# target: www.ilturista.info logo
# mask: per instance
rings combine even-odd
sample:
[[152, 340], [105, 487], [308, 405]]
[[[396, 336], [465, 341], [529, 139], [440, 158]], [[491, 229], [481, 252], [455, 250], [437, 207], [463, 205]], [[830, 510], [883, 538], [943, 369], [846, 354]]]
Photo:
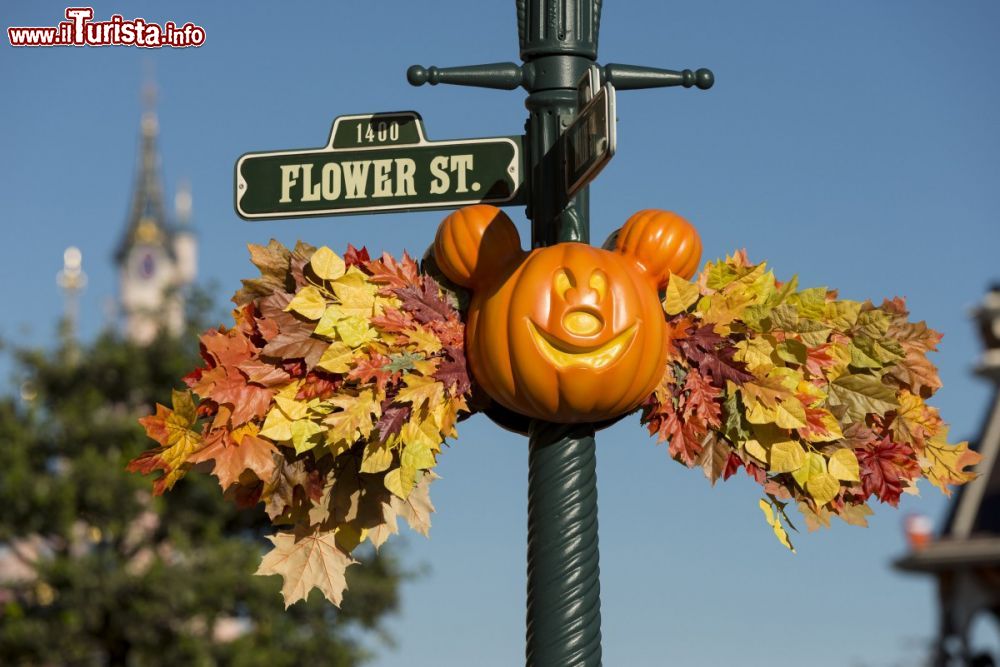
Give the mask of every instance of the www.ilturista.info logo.
[[64, 46], [136, 46], [146, 48], [171, 47], [175, 48], [200, 47], [207, 36], [204, 28], [189, 22], [181, 26], [172, 21], [168, 21], [161, 25], [138, 18], [127, 20], [115, 13], [108, 21], [93, 21], [94, 11], [92, 7], [70, 7], [65, 10], [66, 20], [53, 27], [9, 27], [7, 31], [10, 44], [15, 47]]

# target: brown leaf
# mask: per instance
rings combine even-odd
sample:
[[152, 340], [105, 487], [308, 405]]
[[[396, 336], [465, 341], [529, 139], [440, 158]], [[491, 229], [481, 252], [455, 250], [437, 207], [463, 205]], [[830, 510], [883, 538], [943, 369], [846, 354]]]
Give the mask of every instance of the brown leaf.
[[390, 501], [392, 507], [399, 516], [404, 519], [411, 528], [425, 536], [428, 535], [431, 524], [430, 516], [435, 510], [430, 498], [429, 491], [430, 484], [439, 477], [431, 471], [426, 471], [418, 475], [418, 479], [416, 484], [404, 501], [393, 494]]
[[274, 358], [289, 359], [301, 358], [305, 362], [307, 370], [311, 370], [318, 362], [329, 345], [329, 343], [311, 336], [311, 330], [305, 326], [300, 329], [290, 330], [283, 330], [278, 336], [269, 342], [261, 352], [262, 356]]
[[217, 476], [223, 490], [236, 483], [244, 471], [250, 469], [260, 480], [269, 481], [274, 476], [275, 466], [274, 454], [278, 454], [277, 448], [268, 440], [252, 435], [244, 436], [238, 444], [229, 437], [229, 432], [222, 431], [207, 438], [207, 445], [187, 459], [193, 463], [214, 461], [213, 473]]
[[291, 376], [284, 369], [262, 360], [258, 357], [246, 361], [238, 364], [237, 368], [247, 376], [248, 381], [267, 387], [272, 387], [286, 383], [291, 380]]
[[714, 433], [710, 433], [703, 443], [703, 448], [695, 463], [701, 466], [706, 477], [713, 486], [726, 469], [729, 457], [733, 450], [729, 444]]

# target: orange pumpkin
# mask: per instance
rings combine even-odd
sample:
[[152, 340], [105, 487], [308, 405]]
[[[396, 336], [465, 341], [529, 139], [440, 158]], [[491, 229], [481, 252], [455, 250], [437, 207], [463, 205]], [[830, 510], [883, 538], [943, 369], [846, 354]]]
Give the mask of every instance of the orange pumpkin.
[[670, 338], [658, 294], [672, 271], [688, 279], [695, 272], [702, 248], [695, 229], [678, 215], [661, 211], [641, 211], [630, 218], [617, 236], [614, 252], [572, 242], [524, 252], [516, 228], [504, 212], [489, 205], [477, 205], [461, 209], [448, 216], [440, 225], [434, 244], [435, 261], [449, 279], [473, 291], [467, 317], [467, 355], [474, 378], [495, 401], [526, 416], [566, 423], [604, 421], [636, 408], [653, 391], [662, 376]]

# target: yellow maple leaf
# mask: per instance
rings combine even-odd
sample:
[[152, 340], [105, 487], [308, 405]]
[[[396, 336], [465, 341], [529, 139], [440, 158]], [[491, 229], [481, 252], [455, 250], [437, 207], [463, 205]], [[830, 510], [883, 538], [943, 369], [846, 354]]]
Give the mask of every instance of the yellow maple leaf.
[[440, 433], [432, 417], [423, 421], [409, 420], [403, 425], [400, 435], [400, 441], [402, 445], [401, 463], [405, 467], [416, 469], [429, 469], [436, 465], [435, 453], [440, 451]]
[[407, 466], [402, 466], [391, 470], [385, 475], [384, 484], [387, 489], [396, 496], [404, 500], [408, 497], [415, 485], [416, 470]]
[[265, 418], [264, 423], [260, 431], [260, 435], [268, 438], [274, 441], [286, 441], [290, 440], [292, 436], [291, 425], [293, 420], [289, 419], [279, 407], [276, 406], [271, 408]]
[[336, 338], [337, 334], [336, 325], [348, 316], [339, 304], [332, 304], [327, 306], [319, 320], [313, 332], [316, 335], [331, 339]]
[[383, 445], [377, 441], [372, 441], [367, 444], [364, 452], [360, 471], [366, 473], [377, 473], [386, 471], [391, 465], [393, 461], [393, 455], [391, 447]]
[[166, 474], [156, 482], [158, 489], [157, 493], [170, 489], [186, 472], [184, 465], [190, 456], [203, 446], [203, 438], [200, 432], [193, 430], [197, 423], [197, 410], [191, 392], [173, 390], [172, 395], [173, 411], [157, 404], [157, 413], [140, 420], [149, 435], [158, 441], [164, 448], [155, 451], [155, 456], [164, 464], [161, 468]]
[[328, 600], [339, 607], [346, 585], [345, 574], [347, 567], [357, 562], [337, 547], [334, 530], [297, 538], [294, 534], [283, 532], [268, 537], [274, 546], [263, 558], [255, 575], [280, 575], [283, 579], [282, 594], [286, 609], [295, 602], [306, 599], [313, 588], [318, 588]]
[[440, 338], [435, 334], [421, 327], [414, 327], [416, 328], [408, 329], [403, 332], [407, 337], [415, 346], [417, 351], [430, 355], [434, 354], [442, 349], [442, 344]]
[[980, 454], [968, 448], [968, 443], [964, 441], [954, 445], [947, 443], [947, 428], [942, 428], [940, 432], [929, 440], [924, 447], [921, 465], [926, 478], [943, 493], [947, 496], [951, 495], [950, 485], [959, 485], [971, 481], [977, 477], [977, 472], [965, 469], [980, 462], [981, 458]]
[[744, 363], [750, 372], [758, 376], [766, 376], [767, 372], [775, 365], [771, 357], [774, 348], [771, 341], [766, 336], [752, 336], [739, 342], [735, 346], [737, 351], [734, 355], [734, 359]]
[[890, 426], [892, 433], [897, 441], [912, 444], [918, 450], [923, 447], [927, 439], [937, 433], [942, 426], [942, 422], [935, 409], [927, 406], [921, 398], [904, 389], [899, 393], [899, 407], [895, 409], [896, 415]]
[[801, 378], [800, 374], [790, 369], [777, 367], [770, 370], [766, 376], [743, 384], [741, 389], [747, 410], [747, 421], [756, 424], [774, 423], [783, 428], [791, 429], [803, 427], [807, 424], [804, 406], [795, 395], [794, 390]]
[[301, 454], [312, 449], [321, 442], [320, 435], [324, 433], [326, 429], [310, 419], [300, 419], [292, 422], [290, 429], [291, 435], [291, 440], [297, 454]]
[[398, 392], [395, 401], [399, 403], [410, 402], [415, 410], [419, 409], [425, 402], [431, 411], [440, 405], [444, 398], [444, 388], [442, 383], [430, 377], [412, 374], [407, 374], [404, 378], [405, 387]]
[[337, 334], [346, 344], [352, 348], [356, 348], [377, 337], [377, 332], [370, 327], [370, 319], [366, 317], [350, 316], [337, 322], [336, 327]]
[[380, 402], [376, 398], [373, 390], [364, 390], [356, 397], [348, 395], [333, 396], [327, 401], [342, 409], [327, 415], [322, 422], [329, 427], [326, 438], [327, 445], [336, 451], [341, 450], [344, 446], [348, 447], [359, 439], [367, 439], [373, 430], [375, 422], [381, 414]]
[[287, 397], [283, 395], [279, 394], [274, 397], [274, 402], [289, 419], [296, 420], [305, 418], [308, 414], [308, 406], [306, 402]]
[[350, 371], [353, 366], [354, 352], [344, 343], [340, 341], [335, 341], [326, 349], [317, 364], [318, 367], [333, 373], [346, 373]]
[[672, 273], [669, 278], [668, 284], [665, 293], [665, 298], [663, 302], [663, 308], [668, 315], [675, 315], [685, 311], [698, 300], [700, 293], [698, 285], [688, 281], [681, 277]]

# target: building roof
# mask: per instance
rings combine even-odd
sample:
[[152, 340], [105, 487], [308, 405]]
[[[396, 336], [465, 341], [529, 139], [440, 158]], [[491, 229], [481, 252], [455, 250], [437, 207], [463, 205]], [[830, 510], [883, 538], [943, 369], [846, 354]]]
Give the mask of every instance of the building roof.
[[980, 477], [959, 489], [949, 507], [946, 519], [938, 539], [923, 549], [914, 551], [894, 564], [902, 570], [936, 572], [964, 567], [990, 565], [1000, 567], [1000, 285], [995, 285], [988, 292], [983, 303], [973, 314], [983, 341], [984, 352], [975, 372], [995, 384], [994, 391], [977, 439], [971, 446], [981, 454], [982, 459], [977, 468]]

